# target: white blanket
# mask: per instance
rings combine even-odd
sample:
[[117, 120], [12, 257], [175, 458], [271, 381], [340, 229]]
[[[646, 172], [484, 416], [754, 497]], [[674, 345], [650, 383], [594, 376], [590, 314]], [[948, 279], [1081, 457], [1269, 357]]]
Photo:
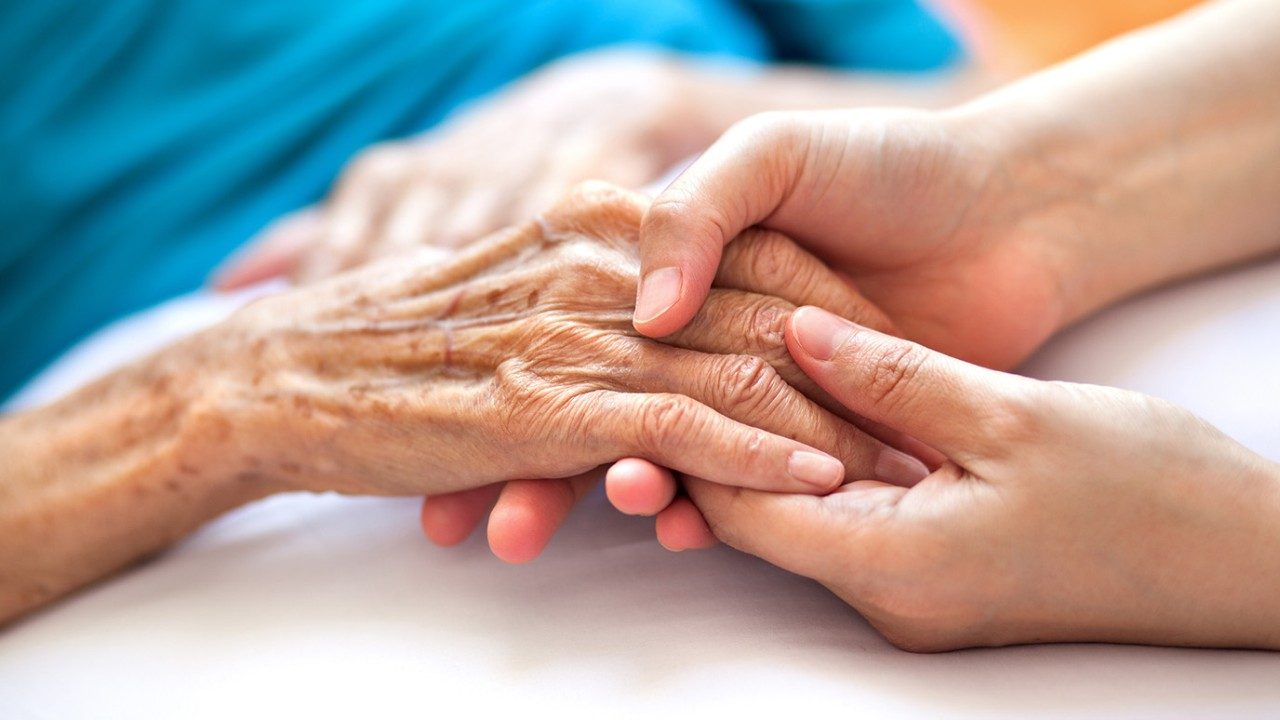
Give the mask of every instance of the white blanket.
[[[923, 656], [897, 652], [823, 588], [726, 549], [672, 556], [653, 543], [650, 522], [612, 513], [597, 494], [579, 509], [542, 558], [526, 567], [507, 567], [489, 555], [480, 536], [451, 551], [434, 548], [418, 535], [417, 501], [300, 496], [276, 497], [219, 520], [156, 561], [64, 601], [0, 634], [0, 718], [126, 718], [520, 716], [553, 708], [578, 716], [777, 714], [786, 717], [1280, 717], [1280, 653], [1076, 645], [1012, 648]], [[1184, 404], [1265, 456], [1280, 460], [1280, 261], [1164, 290], [1129, 302], [1062, 335], [1025, 367], [1029, 375], [1133, 387]], [[56, 394], [165, 333], [185, 332], [224, 313], [233, 302], [197, 296], [117, 328], [73, 354], [29, 388], [27, 403]]]

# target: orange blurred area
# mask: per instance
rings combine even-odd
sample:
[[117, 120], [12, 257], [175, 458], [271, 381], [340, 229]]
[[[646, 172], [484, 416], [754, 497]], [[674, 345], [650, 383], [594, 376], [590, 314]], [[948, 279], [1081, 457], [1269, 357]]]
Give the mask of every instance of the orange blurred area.
[[1169, 17], [1198, 4], [1201, 0], [970, 0], [974, 5], [986, 39], [988, 59], [1002, 65], [1019, 65], [1025, 67], [1040, 67], [1065, 59], [1116, 35]]

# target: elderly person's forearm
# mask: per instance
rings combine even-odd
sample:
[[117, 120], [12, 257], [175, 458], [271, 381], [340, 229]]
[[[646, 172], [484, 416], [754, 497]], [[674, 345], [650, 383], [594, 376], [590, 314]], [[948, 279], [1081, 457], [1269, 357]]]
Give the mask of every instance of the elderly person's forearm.
[[[793, 292], [879, 326], [886, 325], [847, 285], [783, 237], [756, 234], [741, 244], [759, 250], [730, 263], [703, 322], [664, 343], [637, 336], [630, 323], [638, 264], [635, 245], [645, 198], [597, 184], [579, 189], [537, 220], [498, 234], [446, 263], [414, 253], [254, 303], [220, 324], [51, 405], [0, 422], [0, 606], [1, 623], [158, 550], [222, 512], [277, 491], [417, 496], [468, 490], [515, 478], [569, 478], [625, 456], [643, 457], [692, 475], [735, 485], [805, 493], [826, 492], [849, 479], [902, 471], [923, 476], [923, 466], [861, 431], [813, 390], [787, 383], [780, 327], [794, 306], [778, 296]], [[785, 290], [770, 296], [753, 274], [772, 265], [755, 261], [764, 254], [778, 267], [810, 270], [787, 277]]]
[[95, 383], [51, 405], [0, 420], [0, 558], [0, 624], [158, 550], [221, 513], [266, 494], [270, 486], [264, 475], [251, 471], [238, 457], [233, 427], [214, 413], [208, 390], [217, 387], [228, 356], [210, 353], [223, 329], [217, 329], [178, 344], [164, 352]]

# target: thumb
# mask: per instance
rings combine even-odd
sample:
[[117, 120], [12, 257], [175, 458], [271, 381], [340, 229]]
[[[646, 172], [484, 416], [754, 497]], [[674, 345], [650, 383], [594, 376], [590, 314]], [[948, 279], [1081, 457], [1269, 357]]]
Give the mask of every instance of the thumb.
[[786, 345], [799, 367], [834, 398], [856, 414], [909, 435], [962, 462], [986, 456], [998, 442], [992, 423], [1011, 423], [1027, 415], [1019, 412], [1040, 384], [1032, 380], [975, 366], [933, 351], [915, 343], [876, 332], [814, 307], [804, 307], [795, 312], [786, 326]]
[[768, 218], [788, 195], [802, 165], [802, 145], [796, 124], [771, 120], [768, 116], [757, 116], [735, 125], [656, 197], [643, 218], [640, 230], [641, 279], [638, 289], [634, 323], [640, 333], [653, 337], [667, 336], [685, 326], [703, 304], [716, 273], [724, 246], [747, 228]]
[[216, 291], [233, 291], [272, 278], [290, 274], [297, 266], [308, 250], [316, 244], [320, 237], [322, 223], [320, 212], [313, 208], [307, 208], [287, 215], [273, 222], [245, 247], [233, 255], [214, 272], [210, 283]]

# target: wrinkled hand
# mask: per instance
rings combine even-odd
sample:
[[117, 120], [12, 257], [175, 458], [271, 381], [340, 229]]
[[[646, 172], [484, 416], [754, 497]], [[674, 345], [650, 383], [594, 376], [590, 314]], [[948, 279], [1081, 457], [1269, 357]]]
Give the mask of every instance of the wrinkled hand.
[[[1081, 209], [1062, 184], [1074, 180], [1045, 174], [1036, 158], [1019, 156], [997, 127], [976, 122], [966, 113], [868, 109], [835, 111], [767, 113], [739, 122], [654, 200], [643, 221], [641, 233], [642, 280], [635, 327], [656, 338], [683, 328], [699, 309], [721, 258], [744, 227], [757, 225], [782, 231], [844, 275], [868, 301], [884, 311], [902, 336], [957, 357], [1004, 369], [1023, 359], [1069, 319], [1063, 300], [1066, 234], [1083, 231]], [[661, 499], [674, 497], [676, 480], [668, 471], [642, 463], [629, 463], [609, 477], [610, 495], [624, 511], [653, 515]], [[658, 539], [671, 550], [704, 547], [715, 541], [688, 500], [679, 498], [657, 517]], [[937, 457], [926, 450], [916, 453], [927, 460]]]
[[721, 540], [824, 584], [853, 606], [895, 644], [914, 651], [1049, 641], [1109, 641], [1181, 645], [1280, 647], [1280, 611], [1272, 590], [1280, 584], [1280, 470], [1178, 407], [1135, 393], [1094, 386], [1038, 381], [983, 369], [847, 322], [811, 307], [794, 313], [785, 337], [797, 363], [819, 384], [855, 412], [929, 443], [944, 453], [947, 461], [910, 489], [863, 479], [822, 498], [734, 490], [690, 478], [686, 487]]
[[[729, 248], [715, 278], [716, 288], [704, 309], [689, 327], [664, 342], [739, 357], [750, 372], [730, 373], [712, 382], [732, 385], [733, 407], [752, 407], [764, 417], [778, 417], [779, 433], [799, 432], [809, 421], [806, 413], [788, 419], [774, 400], [751, 381], [749, 376], [779, 377], [830, 412], [896, 447], [928, 453], [909, 439], [866, 423], [823, 392], [794, 364], [783, 343], [782, 328], [796, 305], [816, 304], [880, 329], [891, 330], [891, 324], [848, 285], [811, 256], [777, 233], [752, 229]], [[556, 480], [517, 480], [461, 492], [432, 496], [424, 502], [422, 520], [427, 537], [447, 547], [463, 541], [488, 514], [488, 540], [495, 554], [511, 563], [532, 560], [542, 551], [577, 501], [594, 485], [599, 475], [592, 473], [573, 478]], [[675, 493], [675, 481], [669, 471], [639, 459], [626, 459], [609, 468], [607, 487], [614, 504], [634, 514], [652, 514], [669, 504]], [[925, 466], [904, 453], [877, 446], [878, 455], [859, 466], [849, 465], [850, 477], [876, 477], [908, 484], [927, 473]], [[638, 232], [639, 215], [635, 214], [632, 234]]]
[[1081, 231], [1070, 203], [1058, 196], [1050, 181], [1004, 147], [999, 127], [972, 122], [968, 115], [914, 111], [852, 110], [824, 112], [765, 113], [736, 124], [656, 199], [646, 215], [641, 233], [642, 281], [636, 316], [636, 327], [648, 336], [662, 337], [684, 326], [701, 306], [725, 246], [745, 228], [756, 224], [785, 234], [850, 278], [859, 291], [891, 318], [906, 337], [952, 355], [988, 366], [1008, 368], [1029, 354], [1063, 323], [1058, 253], [1068, 244], [1048, 242], [1059, 234]]
[[639, 337], [629, 325], [637, 269], [636, 234], [647, 199], [598, 184], [580, 188], [537, 220], [478, 244], [443, 265], [405, 257], [257, 302], [239, 313], [229, 326], [243, 350], [208, 422], [192, 431], [241, 434], [231, 446], [244, 449], [249, 473], [278, 479], [285, 488], [367, 494], [429, 494], [469, 489], [512, 478], [567, 478], [628, 455], [705, 477], [760, 488], [825, 493], [848, 477], [872, 476], [881, 456], [897, 454], [799, 393], [758, 357], [720, 352], [728, 338], [779, 327], [778, 300], [726, 288], [712, 294], [725, 309], [672, 345]]
[[683, 76], [672, 60], [656, 55], [612, 51], [593, 53], [564, 60], [457, 115], [442, 126], [415, 138], [370, 147], [354, 159], [343, 173], [329, 199], [319, 208], [309, 208], [276, 222], [214, 281], [223, 290], [238, 287], [280, 274], [289, 274], [297, 281], [310, 281], [423, 244], [455, 247], [537, 215], [578, 182], [593, 178], [635, 188], [651, 181], [673, 163], [711, 142], [716, 131], [697, 120], [684, 96]]

